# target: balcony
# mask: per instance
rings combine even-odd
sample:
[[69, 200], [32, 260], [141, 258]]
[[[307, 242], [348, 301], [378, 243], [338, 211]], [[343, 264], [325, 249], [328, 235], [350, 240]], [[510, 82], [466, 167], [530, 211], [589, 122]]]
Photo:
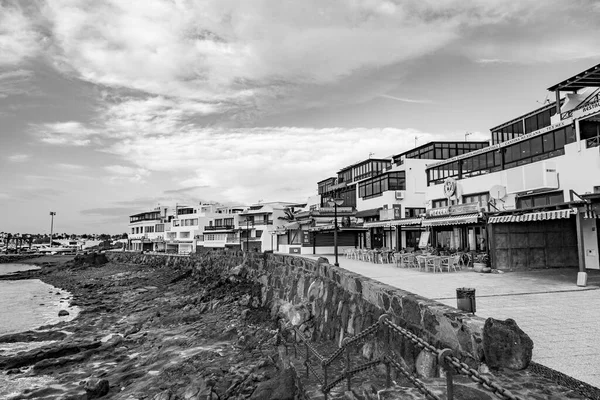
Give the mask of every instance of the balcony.
[[204, 226], [204, 231], [219, 231], [234, 230], [236, 226], [232, 225], [224, 225], [222, 226]]
[[600, 137], [596, 136], [588, 139], [586, 139], [586, 148], [600, 147]]
[[[253, 220], [255, 221], [250, 220], [248, 221], [248, 226], [250, 227], [260, 225], [273, 225], [273, 220]], [[245, 228], [246, 227], [246, 221], [240, 221], [240, 223], [239, 223], [241, 228]]]

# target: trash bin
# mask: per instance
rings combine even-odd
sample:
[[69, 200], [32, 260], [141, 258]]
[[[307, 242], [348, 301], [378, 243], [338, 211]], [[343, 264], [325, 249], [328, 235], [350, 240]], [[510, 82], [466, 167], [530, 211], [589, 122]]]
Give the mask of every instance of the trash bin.
[[476, 311], [475, 288], [466, 288], [456, 288], [457, 298], [457, 309], [468, 312], [475, 313]]

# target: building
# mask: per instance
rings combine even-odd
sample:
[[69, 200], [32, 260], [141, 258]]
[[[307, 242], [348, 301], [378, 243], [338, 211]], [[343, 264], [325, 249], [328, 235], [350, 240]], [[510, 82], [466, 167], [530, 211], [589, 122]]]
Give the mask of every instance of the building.
[[[438, 141], [425, 144], [414, 149], [386, 158], [363, 160], [339, 170], [337, 176], [318, 182], [318, 193], [320, 197], [320, 215], [331, 211], [327, 201], [332, 198], [338, 198], [344, 201], [337, 210], [347, 214], [338, 215], [339, 234], [338, 241], [342, 251], [347, 247], [372, 249], [377, 248], [389, 248], [398, 250], [409, 247], [416, 247], [422, 232], [420, 216], [425, 213], [426, 167], [433, 160], [441, 160], [474, 151], [489, 146], [489, 141], [477, 142]], [[317, 237], [308, 237], [316, 254], [330, 253], [333, 243], [333, 223], [326, 227], [314, 226], [308, 230], [316, 233]]]
[[498, 268], [526, 269], [568, 266], [599, 269], [597, 222], [594, 216], [595, 197], [589, 195], [600, 191], [600, 70], [598, 66], [548, 88], [557, 93], [556, 101], [510, 120], [491, 129], [492, 145], [427, 165], [426, 216], [422, 223], [429, 231], [429, 244], [439, 247], [459, 248], [474, 251], [489, 251], [494, 266]]
[[166, 206], [159, 206], [152, 210], [129, 216], [128, 237], [128, 249], [138, 251], [165, 251], [166, 247], [165, 234], [170, 228], [170, 222], [174, 217], [171, 209]]
[[199, 235], [196, 242], [197, 246], [196, 251], [201, 251], [201, 249], [206, 249], [210, 250], [219, 248], [224, 249], [241, 249], [241, 242], [240, 227], [241, 213], [248, 207], [244, 206], [217, 206], [215, 211], [208, 220], [208, 224], [204, 226], [203, 233]]
[[239, 229], [240, 233], [241, 247], [244, 250], [257, 251], [276, 251], [279, 243], [278, 232], [278, 225], [282, 230], [289, 217], [285, 210], [292, 210], [292, 214], [297, 209], [303, 207], [303, 204], [287, 202], [262, 202], [250, 206], [240, 214]]

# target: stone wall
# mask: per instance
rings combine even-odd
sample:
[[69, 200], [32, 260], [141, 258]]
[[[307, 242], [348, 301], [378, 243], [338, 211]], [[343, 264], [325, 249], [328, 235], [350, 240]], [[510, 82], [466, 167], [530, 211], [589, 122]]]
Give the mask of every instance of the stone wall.
[[[328, 264], [326, 259], [313, 260], [297, 256], [267, 253], [244, 253], [236, 251], [218, 251], [186, 257], [167, 255], [151, 255], [117, 252], [107, 253], [109, 260], [121, 263], [136, 263], [150, 266], [167, 265], [179, 265], [192, 267], [197, 275], [208, 269], [219, 269], [226, 271], [242, 264], [249, 277], [260, 282], [262, 286], [262, 304], [277, 312], [295, 307], [302, 316], [298, 322], [303, 330], [312, 335], [313, 340], [330, 340], [339, 343], [345, 337], [354, 335], [376, 322], [381, 314], [387, 313], [393, 322], [411, 331], [439, 348], [451, 348], [456, 355], [475, 365], [483, 359], [482, 334], [485, 320], [403, 290], [373, 280]], [[414, 363], [421, 350], [409, 341], [397, 339], [394, 346], [409, 364]]]

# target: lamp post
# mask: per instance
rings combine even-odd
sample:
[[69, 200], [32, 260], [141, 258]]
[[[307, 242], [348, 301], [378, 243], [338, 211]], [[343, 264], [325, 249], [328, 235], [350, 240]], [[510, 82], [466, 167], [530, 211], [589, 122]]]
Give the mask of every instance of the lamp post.
[[339, 267], [338, 258], [338, 247], [337, 234], [338, 230], [337, 213], [337, 208], [338, 206], [343, 204], [343, 199], [339, 198], [330, 198], [328, 201], [328, 205], [334, 207], [334, 247], [335, 261], [334, 265]]
[[50, 211], [51, 221], [51, 225], [50, 242], [50, 247], [52, 247], [53, 235], [53, 219], [56, 214], [56, 212]]
[[471, 132], [466, 132], [465, 135], [465, 142], [467, 142], [467, 137], [471, 135], [473, 133]]

